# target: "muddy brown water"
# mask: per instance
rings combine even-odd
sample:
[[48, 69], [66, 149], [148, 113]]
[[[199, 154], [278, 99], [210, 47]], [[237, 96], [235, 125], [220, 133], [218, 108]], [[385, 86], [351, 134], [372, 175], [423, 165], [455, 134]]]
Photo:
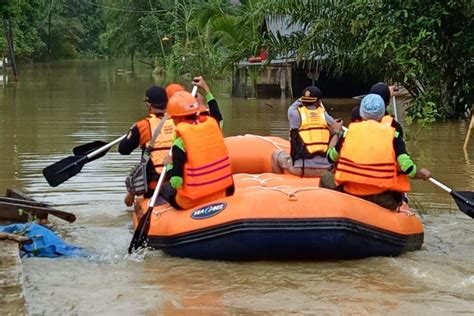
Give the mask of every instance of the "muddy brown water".
[[[145, 314], [149, 315], [196, 314], [210, 315], [241, 314], [260, 315], [321, 314], [435, 314], [472, 313], [474, 309], [474, 221], [459, 211], [450, 196], [428, 182], [414, 182], [410, 200], [425, 224], [425, 242], [421, 250], [393, 258], [375, 258], [341, 261], [247, 262], [243, 263], [206, 261], [172, 258], [158, 252], [129, 256], [127, 250], [131, 237], [130, 211], [122, 204], [125, 188], [123, 182], [125, 176], [139, 158], [138, 152], [128, 156], [119, 156], [114, 149], [104, 157], [86, 165], [80, 174], [56, 188], [49, 187], [41, 173], [44, 167], [70, 154], [74, 146], [96, 140], [110, 141], [125, 133], [131, 124], [145, 114], [144, 91], [154, 81], [149, 69], [139, 67], [134, 74], [124, 74], [116, 70], [125, 66], [107, 62], [64, 62], [21, 67], [21, 82], [0, 89], [0, 192], [11, 186], [28, 191], [36, 199], [56, 204], [58, 208], [75, 213], [79, 219], [71, 225], [59, 220], [52, 220], [57, 232], [68, 242], [82, 246], [91, 254], [85, 258], [63, 258], [55, 259], [31, 258], [22, 260], [25, 283], [24, 293], [29, 313], [50, 315], [69, 314]], [[474, 190], [474, 138], [465, 153], [462, 148], [468, 122], [436, 123], [430, 127], [405, 126], [408, 149], [419, 164], [432, 170], [435, 177], [456, 189]], [[225, 118], [224, 135], [253, 134], [287, 136], [286, 110], [290, 100], [271, 99], [247, 100], [229, 97], [229, 83], [215, 84], [211, 86]], [[335, 117], [349, 118], [352, 100], [325, 100], [326, 106]]]

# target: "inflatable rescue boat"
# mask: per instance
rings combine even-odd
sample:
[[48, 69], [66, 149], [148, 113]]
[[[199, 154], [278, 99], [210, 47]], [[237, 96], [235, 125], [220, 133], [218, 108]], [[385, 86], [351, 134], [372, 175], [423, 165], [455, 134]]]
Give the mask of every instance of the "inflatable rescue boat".
[[[147, 234], [147, 246], [164, 251], [167, 255], [200, 259], [233, 260], [337, 258], [360, 258], [374, 256], [396, 256], [408, 251], [420, 249], [424, 237], [422, 222], [405, 204], [397, 211], [391, 211], [362, 199], [336, 191], [319, 188], [319, 178], [302, 178], [292, 175], [271, 173], [271, 153], [276, 149], [289, 151], [289, 143], [281, 138], [246, 135], [225, 138], [234, 173], [235, 194], [189, 210], [176, 210], [166, 204], [157, 206], [153, 209]], [[137, 198], [133, 217], [134, 227], [147, 209], [148, 199]]]

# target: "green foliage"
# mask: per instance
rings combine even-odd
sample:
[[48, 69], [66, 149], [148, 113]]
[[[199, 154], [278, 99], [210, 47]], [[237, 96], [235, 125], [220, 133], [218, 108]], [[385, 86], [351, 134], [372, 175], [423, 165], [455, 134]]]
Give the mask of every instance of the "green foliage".
[[[222, 0], [10, 0], [0, 2], [0, 14], [12, 22], [17, 55], [23, 59], [50, 59], [73, 58], [79, 55], [130, 56], [132, 61], [137, 56], [154, 57], [160, 71], [171, 81], [197, 74], [215, 78], [224, 76], [234, 63], [258, 53], [261, 48], [269, 50], [271, 57], [292, 55], [314, 68], [323, 67], [337, 75], [356, 71], [369, 78], [384, 78], [389, 82], [395, 82], [407, 89], [414, 99], [408, 111], [411, 121], [427, 123], [439, 119], [466, 115], [474, 102], [474, 2], [470, 0], [425, 1], [421, 0], [403, 1], [361, 0], [351, 1], [329, 0], [242, 0], [238, 5], [236, 1]], [[289, 35], [263, 29], [265, 19], [284, 18], [287, 28], [295, 26], [297, 30]], [[7, 51], [3, 40], [0, 49]]]
[[[137, 52], [139, 53], [143, 44], [156, 39], [141, 32], [141, 22], [145, 14], [150, 11], [150, 4], [157, 1], [139, 0], [104, 0], [103, 3], [106, 8], [117, 8], [117, 10], [105, 10], [105, 20], [106, 28], [104, 32], [100, 37], [101, 42], [100, 46], [107, 55], [116, 56], [134, 56]], [[124, 11], [118, 10], [124, 7]]]
[[[21, 60], [38, 60], [72, 58], [78, 54], [92, 51], [99, 52], [98, 38], [104, 28], [101, 7], [93, 4], [100, 2], [99, 0], [93, 0], [87, 3], [80, 0], [4, 0], [0, 6], [0, 11], [4, 19], [10, 19], [12, 26], [16, 57]], [[3, 43], [0, 47], [5, 54], [7, 50], [4, 31], [4, 27], [0, 37]]]
[[[39, 0], [24, 1], [20, 0], [12, 0], [8, 1], [3, 1], [0, 5], [0, 11], [5, 23], [8, 19], [12, 25], [13, 37], [16, 53], [19, 58], [31, 58], [36, 53], [44, 48], [44, 44], [41, 40], [38, 31], [31, 22], [33, 21], [37, 21], [41, 18], [39, 12], [41, 5], [41, 1]], [[7, 46], [4, 24], [2, 24], [2, 33], [0, 33], [0, 37], [2, 40], [2, 53], [6, 55], [8, 51]]]
[[415, 122], [419, 124], [424, 125], [434, 122], [442, 116], [438, 111], [438, 107], [434, 100], [439, 99], [439, 96], [427, 94], [422, 94], [411, 102], [410, 106], [407, 111], [407, 116], [404, 121], [408, 124]]
[[[21, 208], [19, 208], [18, 211], [19, 216], [21, 216], [25, 214], [28, 216], [27, 222], [34, 222], [38, 221], [38, 219], [36, 215], [31, 214], [31, 213], [26, 211]], [[19, 233], [23, 235], [25, 234], [26, 236], [26, 231], [24, 231], [21, 233]]]
[[474, 102], [473, 86], [474, 26], [474, 4], [472, 0], [429, 2], [419, 0], [403, 2], [363, 0], [349, 2], [345, 1], [313, 1], [304, 3], [300, 1], [266, 0], [260, 2], [259, 10], [269, 14], [289, 14], [293, 22], [304, 26], [304, 32], [287, 36], [269, 36], [263, 44], [279, 53], [298, 52], [298, 57], [303, 60], [316, 61], [315, 55], [323, 57], [322, 63], [336, 73], [351, 71], [359, 71], [374, 77], [385, 78], [389, 81], [399, 83], [405, 87], [415, 99], [411, 113], [416, 113], [427, 116], [422, 120], [429, 122], [436, 118], [452, 117], [465, 114]]

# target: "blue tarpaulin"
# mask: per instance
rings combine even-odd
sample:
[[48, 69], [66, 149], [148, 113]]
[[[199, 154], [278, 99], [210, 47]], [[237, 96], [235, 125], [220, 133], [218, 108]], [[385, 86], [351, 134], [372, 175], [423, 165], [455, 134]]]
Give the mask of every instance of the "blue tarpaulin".
[[44, 257], [75, 256], [84, 256], [87, 254], [81, 249], [83, 248], [73, 245], [67, 244], [53, 232], [44, 226], [34, 223], [28, 223], [24, 224], [13, 224], [5, 226], [0, 226], [0, 232], [4, 232], [9, 233], [23, 235], [31, 238], [33, 242], [28, 244], [22, 244], [21, 250], [25, 253], [22, 255], [29, 257], [33, 256]]

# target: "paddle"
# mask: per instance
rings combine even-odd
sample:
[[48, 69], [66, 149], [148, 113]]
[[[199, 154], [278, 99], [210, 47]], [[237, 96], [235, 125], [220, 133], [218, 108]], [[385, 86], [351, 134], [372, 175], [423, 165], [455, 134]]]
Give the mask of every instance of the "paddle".
[[[398, 115], [397, 106], [396, 97], [393, 93], [392, 97], [392, 101], [393, 109], [394, 118], [398, 123]], [[399, 91], [398, 87], [394, 86], [394, 87], [393, 91], [395, 92]]]
[[472, 218], [474, 218], [474, 192], [468, 191], [462, 192], [454, 191], [450, 188], [437, 180], [431, 177], [430, 176], [429, 181], [447, 192], [451, 195], [461, 211]]
[[[394, 118], [398, 123], [398, 117], [397, 104], [395, 95], [393, 95], [392, 98], [393, 110]], [[393, 90], [396, 91], [398, 90]]]
[[[129, 255], [134, 251], [142, 247], [146, 242], [148, 238], [147, 233], [149, 229], [151, 215], [163, 183], [165, 178], [166, 172], [166, 167], [164, 167], [160, 175], [158, 182], [151, 199], [149, 201], [147, 210], [145, 214], [141, 217], [139, 222], [135, 230], [130, 244], [128, 250]], [[194, 97], [196, 95], [198, 88], [197, 86], [194, 86], [191, 93]], [[169, 153], [170, 157], [172, 152], [172, 148], [170, 148]]]
[[[136, 228], [130, 244], [128, 250], [129, 255], [134, 251], [142, 247], [145, 243], [147, 239], [147, 232], [149, 228], [150, 221], [151, 215], [160, 191], [166, 175], [166, 168], [164, 168], [160, 175], [158, 182], [151, 199], [149, 201], [147, 210], [145, 214], [141, 217], [139, 222]], [[169, 154], [171, 154], [171, 150], [170, 148]]]
[[[81, 154], [67, 157], [43, 169], [43, 174], [50, 186], [57, 186], [80, 172], [85, 164], [105, 155], [110, 148], [120, 141], [126, 137], [126, 135], [123, 135], [115, 140], [87, 154]], [[80, 152], [84, 149], [80, 149], [75, 151]], [[89, 147], [89, 151], [92, 149]], [[80, 148], [83, 146], [78, 146]]]
[[[108, 143], [101, 141], [96, 140], [92, 142], [77, 146], [73, 148], [73, 154], [76, 155], [86, 155], [92, 152], [93, 151], [98, 149], [108, 144]], [[95, 159], [99, 158], [99, 156], [98, 155]]]

